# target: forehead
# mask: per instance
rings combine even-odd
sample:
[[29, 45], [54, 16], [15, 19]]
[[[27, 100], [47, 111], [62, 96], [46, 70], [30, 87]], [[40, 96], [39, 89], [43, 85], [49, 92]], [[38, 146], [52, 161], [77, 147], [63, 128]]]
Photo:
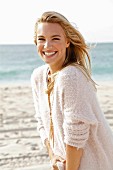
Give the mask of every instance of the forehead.
[[57, 35], [55, 34], [61, 35], [65, 35], [65, 33], [63, 29], [60, 25], [61, 24], [55, 23], [48, 23], [44, 22], [46, 23], [39, 23], [38, 26], [37, 35], [48, 35], [46, 34], [50, 35], [48, 34], [52, 35], [50, 34]]

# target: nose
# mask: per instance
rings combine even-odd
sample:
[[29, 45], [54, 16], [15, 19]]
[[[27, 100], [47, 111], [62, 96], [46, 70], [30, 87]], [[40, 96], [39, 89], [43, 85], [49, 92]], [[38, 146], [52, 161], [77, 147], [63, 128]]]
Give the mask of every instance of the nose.
[[51, 41], [47, 40], [46, 40], [44, 45], [45, 46], [43, 47], [47, 49], [52, 47]]

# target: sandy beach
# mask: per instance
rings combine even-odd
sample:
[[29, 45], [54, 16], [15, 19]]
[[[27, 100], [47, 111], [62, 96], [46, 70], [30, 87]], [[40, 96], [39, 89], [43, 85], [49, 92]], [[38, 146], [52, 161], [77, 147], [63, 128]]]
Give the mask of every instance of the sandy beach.
[[[35, 112], [33, 104], [32, 94], [30, 85], [24, 84], [15, 84], [11, 85], [3, 84], [1, 85], [0, 86], [0, 165], [1, 169], [6, 170], [43, 170], [45, 166], [45, 170], [49, 170], [49, 160], [46, 148], [43, 148], [39, 134], [36, 129], [37, 123], [34, 117]], [[108, 82], [104, 83], [102, 82], [98, 82], [99, 86], [97, 86], [97, 94], [99, 102], [104, 113], [112, 129], [113, 129], [113, 82]]]

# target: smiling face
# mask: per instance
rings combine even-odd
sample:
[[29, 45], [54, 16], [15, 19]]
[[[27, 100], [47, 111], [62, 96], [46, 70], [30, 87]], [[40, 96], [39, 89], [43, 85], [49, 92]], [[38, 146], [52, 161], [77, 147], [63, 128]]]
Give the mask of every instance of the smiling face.
[[66, 49], [69, 45], [69, 43], [65, 35], [63, 28], [57, 23], [48, 23], [44, 22], [46, 23], [40, 23], [38, 24], [37, 41], [37, 49], [38, 53], [44, 62], [46, 62], [52, 69], [56, 71], [61, 68], [64, 62], [66, 55]]

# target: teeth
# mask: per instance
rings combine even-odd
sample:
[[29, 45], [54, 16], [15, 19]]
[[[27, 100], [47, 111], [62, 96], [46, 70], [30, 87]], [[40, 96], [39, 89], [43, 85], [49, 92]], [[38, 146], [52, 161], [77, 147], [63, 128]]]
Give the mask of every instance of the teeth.
[[45, 52], [45, 55], [49, 56], [55, 54], [55, 52]]

